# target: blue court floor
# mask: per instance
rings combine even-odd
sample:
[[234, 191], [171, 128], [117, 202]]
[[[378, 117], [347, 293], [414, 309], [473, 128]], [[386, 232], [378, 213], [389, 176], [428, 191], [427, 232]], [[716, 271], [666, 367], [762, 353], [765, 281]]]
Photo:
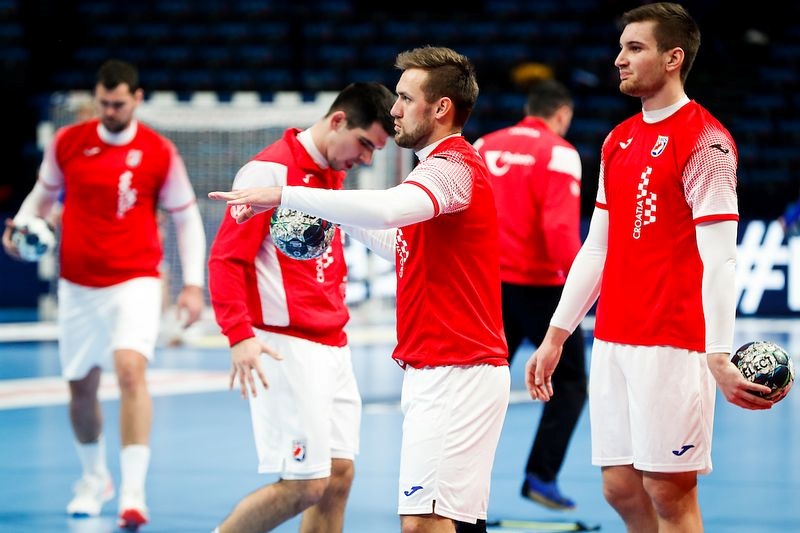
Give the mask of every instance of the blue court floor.
[[[161, 348], [149, 374], [154, 400], [154, 422], [148, 496], [152, 522], [140, 530], [146, 533], [210, 532], [244, 494], [273, 479], [257, 473], [247, 404], [236, 391], [227, 391], [228, 351], [220, 341]], [[6, 324], [0, 330], [0, 366], [0, 533], [104, 533], [116, 531], [116, 499], [107, 504], [101, 517], [93, 519], [68, 519], [64, 513], [73, 483], [80, 473], [66, 409], [66, 385], [59, 379], [56, 346], [52, 340], [16, 341], [7, 333], [24, 331], [20, 324]], [[718, 398], [712, 474], [700, 478], [700, 495], [706, 529], [709, 533], [774, 533], [800, 530], [800, 393], [796, 390], [770, 411], [752, 412], [739, 409]], [[513, 399], [504, 427], [493, 471], [490, 520], [530, 521], [529, 528], [489, 528], [493, 531], [563, 531], [570, 520], [599, 526], [604, 533], [624, 533], [624, 526], [602, 498], [599, 469], [590, 465], [588, 413], [584, 412], [560, 477], [562, 491], [576, 500], [579, 508], [569, 513], [549, 511], [519, 496], [522, 470], [542, 406], [529, 400], [523, 391], [522, 371], [529, 347], [524, 347], [512, 366]], [[355, 533], [380, 533], [400, 530], [396, 510], [396, 486], [401, 425], [398, 401], [402, 371], [390, 360], [391, 344], [381, 328], [368, 328], [352, 335], [355, 364], [365, 402], [360, 453], [344, 531]], [[743, 322], [737, 329], [738, 342], [763, 338], [777, 342], [797, 357], [800, 352], [800, 326], [793, 321]], [[118, 480], [118, 403], [113, 378], [102, 383], [110, 466]], [[275, 530], [282, 533], [297, 531], [297, 518]]]

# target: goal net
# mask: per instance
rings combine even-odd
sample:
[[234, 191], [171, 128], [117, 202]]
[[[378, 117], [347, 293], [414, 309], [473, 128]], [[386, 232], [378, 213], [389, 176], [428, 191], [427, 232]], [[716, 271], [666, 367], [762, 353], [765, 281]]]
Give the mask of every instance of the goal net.
[[[174, 92], [153, 92], [138, 108], [136, 117], [173, 141], [183, 157], [197, 196], [209, 247], [212, 243], [225, 209], [224, 203], [207, 199], [207, 192], [214, 190], [228, 190], [238, 169], [263, 148], [279, 138], [287, 127], [307, 128], [326, 113], [337, 93], [320, 92], [311, 100], [304, 100], [299, 93], [277, 93], [270, 102], [262, 102], [256, 93], [237, 93], [228, 101], [220, 101], [215, 93], [196, 93], [188, 100], [180, 100]], [[348, 238], [345, 251], [349, 269], [348, 302], [352, 309], [368, 304], [394, 309], [394, 266], [372, 254], [360, 243]], [[345, 188], [384, 188], [397, 184], [412, 168], [412, 153], [389, 142], [383, 150], [376, 151], [371, 166], [354, 168], [345, 181]], [[41, 148], [49, 141], [57, 128], [75, 121], [91, 102], [91, 94], [87, 92], [56, 93], [51, 100], [49, 121], [42, 123], [39, 129], [39, 141]], [[164, 258], [165, 302], [172, 302], [180, 290], [182, 277], [174, 230], [168, 216], [164, 219]], [[41, 306], [41, 314], [53, 318], [55, 311], [55, 289]], [[44, 267], [45, 275], [54, 279], [57, 275], [54, 269]]]

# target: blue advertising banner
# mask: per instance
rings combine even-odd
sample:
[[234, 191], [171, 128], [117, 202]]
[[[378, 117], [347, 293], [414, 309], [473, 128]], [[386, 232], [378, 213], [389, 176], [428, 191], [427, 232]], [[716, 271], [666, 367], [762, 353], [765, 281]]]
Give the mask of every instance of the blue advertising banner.
[[741, 222], [739, 231], [736, 272], [738, 312], [740, 316], [787, 316], [800, 313], [800, 236], [786, 236], [779, 222], [775, 221], [749, 220]]

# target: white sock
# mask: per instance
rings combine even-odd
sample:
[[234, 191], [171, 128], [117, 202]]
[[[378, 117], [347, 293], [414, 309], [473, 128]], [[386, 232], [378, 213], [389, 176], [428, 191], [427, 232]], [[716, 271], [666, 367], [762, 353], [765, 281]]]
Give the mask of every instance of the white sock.
[[102, 434], [98, 437], [98, 441], [94, 443], [82, 443], [76, 440], [74, 441], [77, 453], [82, 466], [84, 475], [107, 476], [108, 472], [106, 461], [106, 449], [104, 436]]
[[144, 492], [146, 477], [149, 465], [150, 455], [150, 447], [146, 445], [129, 445], [122, 448], [120, 454], [121, 480], [121, 488], [123, 491], [127, 490], [140, 491]]

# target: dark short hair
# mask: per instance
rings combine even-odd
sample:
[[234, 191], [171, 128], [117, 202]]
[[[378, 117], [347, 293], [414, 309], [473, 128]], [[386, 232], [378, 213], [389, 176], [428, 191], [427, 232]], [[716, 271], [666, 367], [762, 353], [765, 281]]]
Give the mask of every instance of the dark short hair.
[[101, 65], [97, 73], [96, 80], [97, 84], [101, 84], [106, 89], [111, 90], [122, 84], [127, 84], [132, 94], [140, 88], [138, 70], [135, 66], [128, 62], [116, 59], [110, 59]]
[[551, 118], [564, 104], [573, 109], [574, 105], [573, 99], [567, 87], [556, 80], [552, 79], [543, 79], [534, 83], [529, 89], [525, 106], [525, 114], [529, 116], [536, 116], [544, 118]]
[[373, 82], [356, 82], [348, 85], [339, 93], [326, 114], [328, 116], [337, 111], [344, 111], [349, 129], [358, 128], [368, 129], [374, 122], [379, 122], [388, 135], [394, 136], [394, 119], [391, 115], [391, 109], [395, 100], [395, 94], [381, 83]]
[[624, 13], [620, 19], [624, 26], [631, 23], [651, 21], [655, 22], [654, 35], [659, 51], [663, 52], [679, 46], [684, 52], [684, 58], [680, 74], [681, 81], [685, 82], [697, 55], [701, 41], [701, 35], [698, 25], [685, 8], [679, 4], [667, 2], [659, 2], [639, 6]]

